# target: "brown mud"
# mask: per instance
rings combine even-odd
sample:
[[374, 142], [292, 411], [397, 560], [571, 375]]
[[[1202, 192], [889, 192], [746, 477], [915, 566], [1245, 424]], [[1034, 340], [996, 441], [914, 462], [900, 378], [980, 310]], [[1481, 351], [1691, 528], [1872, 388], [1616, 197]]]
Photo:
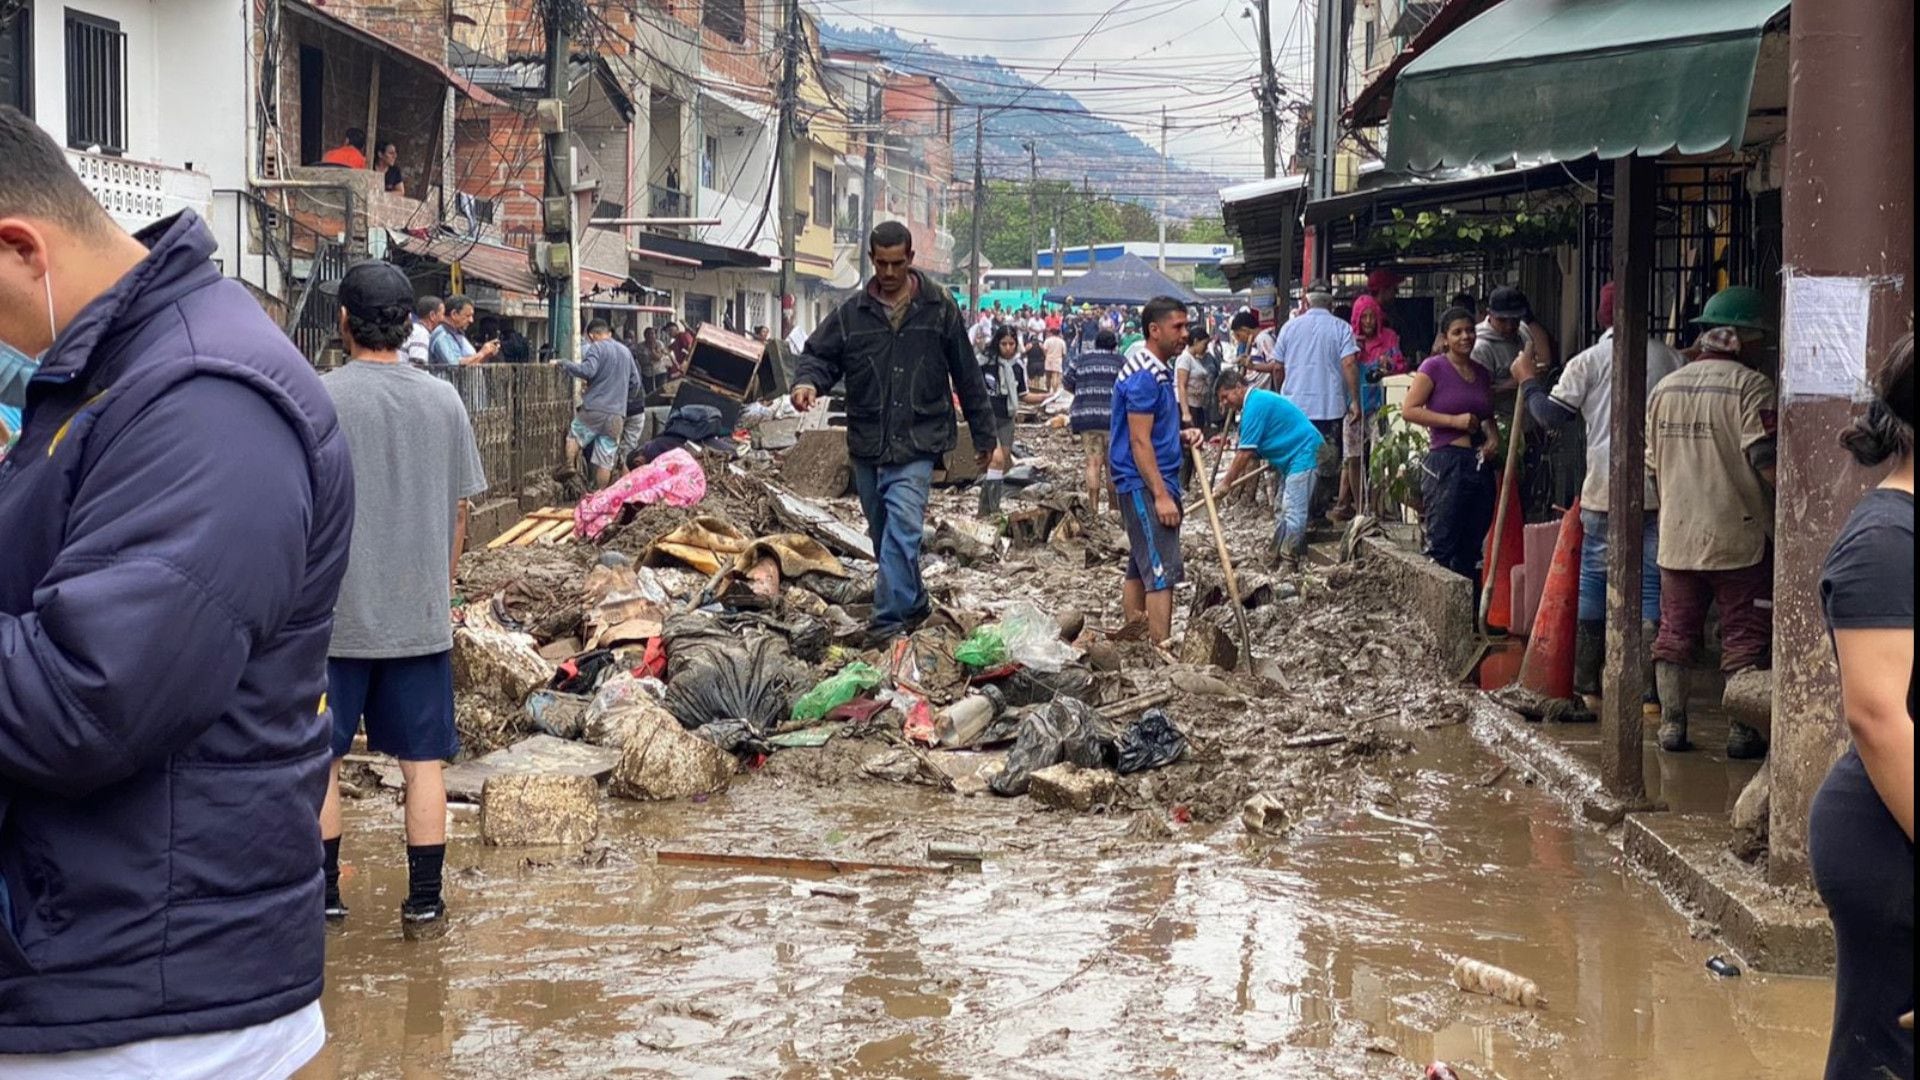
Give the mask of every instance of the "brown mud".
[[[1214, 671], [1208, 692], [1182, 692], [1166, 707], [1192, 743], [1183, 762], [1125, 778], [1112, 806], [1089, 816], [870, 776], [864, 765], [891, 744], [870, 738], [780, 752], [725, 793], [697, 803], [603, 803], [603, 838], [582, 849], [486, 849], [471, 812], [456, 812], [448, 858], [452, 935], [437, 944], [401, 941], [396, 910], [405, 887], [398, 809], [388, 791], [348, 803], [345, 894], [354, 915], [330, 943], [325, 1001], [331, 1042], [301, 1077], [1327, 1077], [1336, 1080], [1418, 1077], [1427, 1060], [1450, 1060], [1464, 1079], [1713, 1080], [1802, 1077], [1818, 1070], [1832, 993], [1829, 982], [1755, 976], [1717, 981], [1703, 965], [1718, 949], [1622, 866], [1616, 846], [1514, 772], [1504, 774], [1463, 728], [1465, 692], [1447, 685], [1426, 632], [1361, 564], [1272, 579], [1276, 598], [1250, 611], [1260, 675]], [[1097, 537], [1013, 550], [1000, 562], [928, 561], [934, 600], [971, 620], [1023, 601], [1086, 614], [1089, 642], [1120, 628], [1118, 573], [1084, 554]], [[598, 548], [470, 555], [460, 578], [469, 598], [507, 590], [525, 621], [560, 623]], [[919, 865], [940, 841], [981, 849], [980, 872], [804, 876], [746, 867], [659, 864], [660, 849]], [[1465, 955], [1536, 980], [1550, 1003], [1536, 1012], [1454, 990], [1448, 972]], [[1129, 641], [1122, 671], [1102, 676], [1105, 701], [1196, 674]], [[750, 479], [715, 477], [699, 513], [725, 515], [751, 534], [774, 526]], [[1271, 513], [1245, 504], [1226, 509], [1231, 550], [1259, 559]], [[606, 544], [634, 556], [690, 513], [651, 509]], [[462, 700], [462, 726], [506, 739], [519, 721], [510, 703]], [[1067, 491], [1079, 481], [1064, 435], [1022, 428]], [[1213, 558], [1203, 509], [1194, 506], [1185, 534], [1190, 572], [1203, 579]], [[1285, 824], [1273, 835], [1250, 836], [1237, 819], [1254, 794], [1269, 795]], [[972, 492], [935, 492], [933, 518], [970, 517]], [[1186, 625], [1190, 596], [1181, 593], [1175, 631]], [[858, 524], [851, 499], [833, 509]]]

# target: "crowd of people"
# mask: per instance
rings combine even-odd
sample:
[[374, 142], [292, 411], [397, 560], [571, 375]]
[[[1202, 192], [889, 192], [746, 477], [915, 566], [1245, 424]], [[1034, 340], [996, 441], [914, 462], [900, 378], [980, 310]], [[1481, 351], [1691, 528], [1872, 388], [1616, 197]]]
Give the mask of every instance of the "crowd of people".
[[[319, 1008], [327, 921], [341, 921], [338, 761], [364, 727], [371, 747], [398, 757], [405, 780], [406, 938], [444, 934], [445, 797], [438, 764], [456, 750], [448, 609], [470, 501], [487, 487], [465, 403], [423, 367], [505, 360], [509, 344], [474, 343], [471, 301], [416, 297], [404, 273], [381, 261], [352, 266], [338, 288], [337, 327], [348, 361], [322, 378], [244, 289], [218, 271], [214, 236], [189, 210], [131, 236], [114, 224], [46, 132], [15, 110], [0, 114], [0, 398], [12, 448], [0, 475], [0, 979], [0, 1075], [285, 1075], [310, 1061], [327, 1037]], [[919, 555], [934, 465], [956, 447], [962, 414], [981, 470], [1008, 465], [1020, 405], [1071, 393], [1067, 422], [1086, 448], [1088, 497], [1117, 508], [1129, 542], [1119, 573], [1125, 617], [1166, 642], [1182, 573], [1183, 467], [1213, 431], [1232, 458], [1226, 488], [1267, 467], [1279, 481], [1272, 555], [1297, 560], [1318, 492], [1328, 501], [1371, 428], [1368, 384], [1409, 364], [1389, 326], [1389, 285], [1337, 318], [1331, 288], [1310, 284], [1300, 314], [1274, 332], [1249, 311], [1201, 320], [1179, 299], [1153, 298], [1134, 312], [1086, 312], [1071, 345], [1063, 327], [1004, 324], [986, 333], [917, 268], [909, 230], [887, 221], [868, 238], [874, 277], [799, 347], [790, 403], [803, 412], [842, 386], [854, 485], [879, 559], [870, 641], [888, 643], [929, 617]], [[1872, 403], [1843, 441], [1861, 464], [1886, 469], [1834, 542], [1819, 586], [1853, 743], [1822, 787], [1810, 821], [1813, 874], [1834, 921], [1840, 963], [1829, 1077], [1912, 1074], [1913, 1045], [1895, 1010], [1913, 999], [1913, 382], [1911, 336], [1877, 367]], [[1725, 665], [1764, 663], [1768, 653], [1775, 390], [1746, 360], [1763, 323], [1749, 294], [1729, 289], [1702, 311], [1701, 333], [1649, 395], [1648, 476], [1659, 525], [1644, 541], [1660, 566], [1658, 665], [1663, 747], [1686, 745], [1685, 687], [1667, 672], [1691, 659], [1710, 603], [1719, 603]], [[1518, 292], [1495, 290], [1484, 314], [1461, 302], [1443, 316], [1439, 343], [1411, 374], [1404, 416], [1431, 430], [1425, 513], [1433, 558], [1473, 577], [1500, 445], [1501, 395], [1547, 425], [1586, 419], [1590, 472], [1606, 473], [1607, 340], [1562, 365]], [[688, 333], [623, 343], [598, 321], [566, 370], [586, 385], [570, 442], [592, 468], [617, 457], [634, 389]], [[1038, 335], [1043, 388], [1022, 370]], [[1364, 480], [1348, 477], [1346, 508], [1364, 504]]]

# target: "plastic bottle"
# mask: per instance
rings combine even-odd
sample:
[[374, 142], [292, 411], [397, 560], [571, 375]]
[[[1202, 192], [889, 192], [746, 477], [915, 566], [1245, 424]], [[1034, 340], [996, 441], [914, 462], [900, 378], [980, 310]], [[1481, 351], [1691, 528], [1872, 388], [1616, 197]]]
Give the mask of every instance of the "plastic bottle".
[[987, 685], [978, 693], [970, 695], [954, 703], [940, 714], [936, 728], [939, 745], [948, 748], [962, 748], [970, 745], [978, 739], [1004, 708], [1004, 702], [996, 688]]

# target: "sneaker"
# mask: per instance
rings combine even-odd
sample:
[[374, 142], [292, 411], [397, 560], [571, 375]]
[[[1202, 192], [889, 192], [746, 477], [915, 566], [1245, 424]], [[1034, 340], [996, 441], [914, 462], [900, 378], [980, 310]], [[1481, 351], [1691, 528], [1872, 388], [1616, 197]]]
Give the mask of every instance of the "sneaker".
[[403, 903], [401, 914], [403, 935], [406, 940], [412, 941], [433, 940], [445, 935], [448, 928], [447, 910], [443, 900], [436, 900], [419, 905], [411, 901]]

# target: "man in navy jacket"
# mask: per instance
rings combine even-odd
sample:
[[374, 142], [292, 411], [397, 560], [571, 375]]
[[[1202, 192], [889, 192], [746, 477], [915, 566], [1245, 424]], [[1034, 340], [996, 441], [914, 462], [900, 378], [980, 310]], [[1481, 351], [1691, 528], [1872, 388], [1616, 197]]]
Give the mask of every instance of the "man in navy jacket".
[[317, 1007], [323, 966], [321, 846], [317, 822], [329, 761], [328, 725], [319, 714], [334, 602], [347, 559], [352, 513], [352, 469], [328, 396], [310, 366], [238, 283], [221, 278], [206, 225], [186, 211], [130, 237], [116, 226], [68, 168], [60, 148], [20, 113], [0, 107], [0, 343], [34, 360], [19, 440], [0, 466], [0, 1075], [30, 1075], [51, 1056], [84, 1051], [89, 1072], [127, 1076], [136, 1061], [165, 1075], [200, 1076], [217, 1060], [238, 1075], [297, 1069], [325, 1041]]

